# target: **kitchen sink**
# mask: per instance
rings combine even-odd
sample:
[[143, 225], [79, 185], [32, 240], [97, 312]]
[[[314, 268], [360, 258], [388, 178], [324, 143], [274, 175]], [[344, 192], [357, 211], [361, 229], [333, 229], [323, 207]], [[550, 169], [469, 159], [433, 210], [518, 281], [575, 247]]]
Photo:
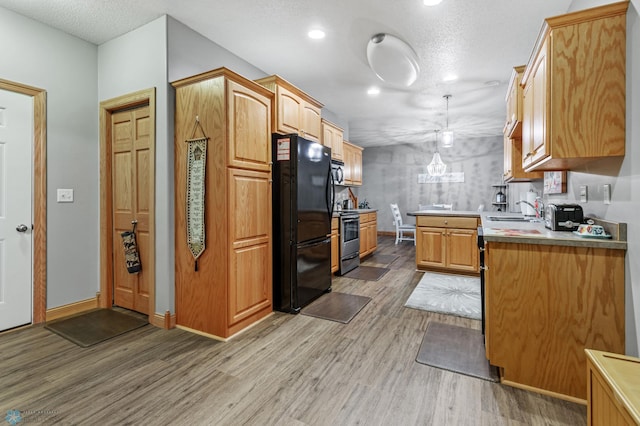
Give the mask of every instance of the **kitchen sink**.
[[528, 222], [532, 220], [533, 219], [522, 216], [495, 216], [489, 215], [491, 216], [487, 216], [487, 219], [491, 221], [509, 221], [524, 222]]

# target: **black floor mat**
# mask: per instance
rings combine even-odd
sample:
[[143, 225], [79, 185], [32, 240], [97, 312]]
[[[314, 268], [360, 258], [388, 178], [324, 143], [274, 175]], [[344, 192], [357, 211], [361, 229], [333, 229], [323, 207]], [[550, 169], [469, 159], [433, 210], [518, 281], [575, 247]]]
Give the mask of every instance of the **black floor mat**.
[[377, 267], [365, 266], [362, 265], [343, 275], [343, 276], [347, 278], [351, 278], [369, 281], [377, 281], [385, 275], [391, 269], [387, 268], [381, 268]]
[[372, 299], [368, 297], [336, 292], [332, 292], [324, 295], [301, 310], [301, 314], [343, 323], [349, 323], [354, 316]]
[[110, 309], [98, 309], [76, 316], [53, 321], [46, 324], [45, 328], [61, 336], [82, 347], [88, 347], [148, 324], [147, 320], [136, 316]]
[[480, 331], [473, 329], [436, 322], [429, 322], [416, 361], [420, 363], [474, 377], [490, 381], [499, 382], [499, 377], [496, 367], [490, 365], [485, 356], [484, 337]]

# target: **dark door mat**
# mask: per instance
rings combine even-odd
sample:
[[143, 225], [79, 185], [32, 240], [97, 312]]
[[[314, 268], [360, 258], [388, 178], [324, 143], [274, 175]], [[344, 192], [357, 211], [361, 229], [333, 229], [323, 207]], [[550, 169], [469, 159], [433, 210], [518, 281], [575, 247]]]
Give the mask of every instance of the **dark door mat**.
[[349, 323], [371, 299], [370, 297], [349, 294], [336, 292], [332, 292], [323, 295], [306, 307], [302, 309], [300, 313], [304, 315], [344, 323]]
[[490, 365], [485, 356], [484, 338], [481, 331], [468, 328], [435, 322], [429, 322], [416, 361], [419, 363], [498, 383], [499, 379], [496, 367]]
[[391, 269], [387, 268], [383, 268], [367, 266], [362, 266], [362, 265], [344, 275], [344, 277], [357, 279], [369, 281], [377, 281], [383, 276]]
[[110, 309], [98, 309], [83, 314], [68, 318], [53, 321], [46, 324], [45, 328], [82, 347], [88, 347], [148, 324], [147, 320], [140, 318], [121, 312]]
[[387, 265], [387, 266], [396, 261], [399, 257], [398, 255], [388, 255], [378, 254], [374, 254], [366, 261], [369, 261], [375, 263]]

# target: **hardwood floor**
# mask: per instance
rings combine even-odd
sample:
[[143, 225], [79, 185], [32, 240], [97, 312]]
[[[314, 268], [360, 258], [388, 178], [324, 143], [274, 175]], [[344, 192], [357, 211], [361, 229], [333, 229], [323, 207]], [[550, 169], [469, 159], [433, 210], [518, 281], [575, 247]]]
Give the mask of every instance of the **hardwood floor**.
[[[3, 415], [10, 410], [21, 410], [24, 424], [37, 421], [46, 424], [109, 425], [113, 424], [178, 425], [276, 424], [283, 425], [579, 425], [586, 424], [586, 408], [580, 405], [430, 367], [414, 362], [429, 320], [480, 328], [479, 321], [415, 310], [403, 306], [421, 276], [414, 268], [414, 246], [406, 242], [396, 246], [392, 237], [380, 236], [378, 254], [400, 254], [381, 281], [374, 282], [334, 277], [333, 290], [372, 297], [372, 301], [347, 325], [306, 316], [276, 313], [230, 341], [223, 343], [177, 329], [163, 330], [150, 325], [85, 350], [39, 326], [0, 335], [0, 409]], [[369, 266], [386, 266], [366, 260]]]

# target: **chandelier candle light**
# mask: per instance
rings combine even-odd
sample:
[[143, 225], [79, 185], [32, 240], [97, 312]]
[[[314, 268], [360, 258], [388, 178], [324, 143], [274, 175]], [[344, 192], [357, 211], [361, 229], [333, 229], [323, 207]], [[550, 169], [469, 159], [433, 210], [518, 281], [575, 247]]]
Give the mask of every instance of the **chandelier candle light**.
[[438, 130], [436, 130], [436, 150], [432, 160], [427, 167], [427, 170], [430, 176], [442, 176], [446, 171], [447, 166], [442, 162], [440, 155], [438, 151]]

